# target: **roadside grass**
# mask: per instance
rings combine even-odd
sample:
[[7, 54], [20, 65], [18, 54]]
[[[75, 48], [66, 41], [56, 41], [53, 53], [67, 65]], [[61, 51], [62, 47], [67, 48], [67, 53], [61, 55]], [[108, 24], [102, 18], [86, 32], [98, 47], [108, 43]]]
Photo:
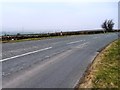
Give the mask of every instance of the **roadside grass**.
[[80, 82], [79, 88], [120, 88], [120, 74], [119, 76], [120, 68], [120, 39], [119, 39], [115, 41], [104, 49], [96, 58], [91, 66], [90, 67], [88, 75], [87, 73], [83, 80], [81, 84]]
[[28, 38], [30, 39], [26, 39], [14, 40], [5, 40], [1, 42], [3, 43], [7, 43], [10, 42], [8, 43], [20, 42], [26, 41], [37, 40], [41, 40], [41, 38]]
[[53, 38], [57, 38], [68, 37], [66, 36], [50, 36], [52, 37], [48, 37], [36, 38], [30, 38], [26, 39], [14, 40], [5, 40], [1, 42], [3, 43], [11, 43], [20, 42], [27, 41], [40, 40], [49, 39]]
[[[77, 35], [64, 35], [62, 36], [51, 36], [38, 38], [31, 38], [25, 39], [13, 40], [6, 40], [2, 41], [1, 39], [2, 43], [10, 43], [21, 42], [28, 41], [41, 40], [47, 39], [58, 38], [62, 38], [72, 36], [79, 36]], [[88, 35], [86, 34], [80, 34], [83, 35]], [[103, 34], [102, 32], [101, 34]]]
[[[31, 38], [25, 39], [13, 40], [1, 40], [2, 43], [9, 43], [22, 42], [27, 41], [40, 40], [46, 39], [57, 38], [61, 38], [69, 36], [73, 36], [84, 35], [94, 35], [94, 33], [92, 34], [83, 34], [73, 35], [69, 35], [57, 36], [50, 36], [38, 38]], [[105, 32], [107, 33], [103, 33], [106, 34], [113, 33], [111, 32]], [[104, 34], [102, 33], [97, 33], [100, 34]]]
[[111, 44], [111, 46], [106, 49], [104, 53], [103, 51], [103, 57], [101, 58], [101, 62], [97, 64], [96, 68], [95, 77], [92, 81], [93, 85], [93, 88], [118, 88], [119, 84], [120, 86], [120, 81], [119, 77], [120, 78], [119, 74], [120, 70], [120, 63], [119, 65], [120, 59], [120, 51], [119, 53], [120, 49], [120, 45], [119, 47], [120, 43], [120, 39]]

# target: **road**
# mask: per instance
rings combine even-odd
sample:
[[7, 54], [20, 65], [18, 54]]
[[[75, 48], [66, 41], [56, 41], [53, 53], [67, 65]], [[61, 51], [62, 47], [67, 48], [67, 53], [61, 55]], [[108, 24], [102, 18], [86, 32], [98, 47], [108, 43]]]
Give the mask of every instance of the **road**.
[[117, 34], [113, 33], [111, 34], [105, 34], [87, 35], [83, 35], [73, 36], [58, 38], [48, 39], [35, 41], [31, 41], [12, 43], [6, 43], [2, 44], [2, 60], [0, 61], [2, 64], [2, 84], [3, 88], [74, 88], [80, 78], [81, 78], [87, 67], [93, 60], [95, 56], [99, 53], [101, 49], [111, 42], [117, 39]]

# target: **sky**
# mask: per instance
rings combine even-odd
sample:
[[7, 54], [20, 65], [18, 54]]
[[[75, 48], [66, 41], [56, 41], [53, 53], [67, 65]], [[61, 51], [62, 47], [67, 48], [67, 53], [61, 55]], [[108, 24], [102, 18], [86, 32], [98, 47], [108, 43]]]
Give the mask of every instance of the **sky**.
[[2, 27], [2, 31], [4, 32], [8, 31], [23, 32], [50, 32], [63, 31], [86, 30], [101, 29], [101, 24], [107, 19], [112, 19], [115, 24], [114, 28], [118, 28], [118, 2], [119, 0], [110, 0], [88, 0], [90, 1], [84, 0], [48, 0], [28, 0], [5, 0], [0, 3], [2, 5], [0, 9], [1, 9], [0, 16], [0, 27]]
[[120, 2], [119, 0], [118, 7], [118, 27], [120, 30]]

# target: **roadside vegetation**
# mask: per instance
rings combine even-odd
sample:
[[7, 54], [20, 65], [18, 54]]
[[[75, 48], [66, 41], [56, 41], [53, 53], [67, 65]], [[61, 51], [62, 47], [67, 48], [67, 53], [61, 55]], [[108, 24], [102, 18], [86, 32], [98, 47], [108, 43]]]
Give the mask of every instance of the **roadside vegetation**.
[[79, 35], [94, 34], [99, 34], [103, 33], [101, 34], [106, 33], [115, 32], [119, 32], [120, 30], [115, 30], [113, 29], [114, 25], [113, 20], [106, 20], [102, 23], [101, 28], [103, 29], [99, 30], [93, 30], [79, 31], [64, 32], [60, 31], [62, 32], [48, 33], [44, 33], [40, 34], [42, 33], [38, 34], [22, 34], [18, 33], [15, 35], [10, 35], [6, 34], [2, 36], [0, 36], [0, 41], [2, 41], [2, 43], [13, 42], [20, 42], [25, 41], [38, 40], [52, 38], [60, 37], [74, 35]]
[[104, 30], [105, 32], [109, 32], [113, 31], [113, 29], [114, 25], [113, 20], [105, 20], [101, 26]]
[[114, 42], [104, 49], [96, 58], [90, 67], [87, 71], [83, 79], [77, 87], [80, 88], [120, 88], [120, 74], [119, 76], [120, 69], [120, 39], [118, 39], [118, 40]]
[[[21, 34], [19, 33], [15, 35], [8, 35], [6, 34], [1, 37], [3, 38], [0, 38], [2, 42], [2, 43], [13, 42], [20, 42], [24, 41], [39, 40], [53, 38], [55, 38], [60, 37], [58, 38], [62, 37], [74, 35], [81, 35], [96, 34], [102, 34], [105, 32], [102, 30], [96, 30], [94, 31], [79, 31], [65, 32], [50, 33], [40, 34]], [[113, 32], [117, 32], [117, 30], [112, 30], [114, 31], [110, 31]]]
[[53, 38], [61, 37], [62, 38], [64, 36], [56, 36], [52, 37], [45, 37], [33, 38], [29, 38], [21, 39], [17, 39], [11, 40], [13, 39], [7, 40], [2, 40], [2, 43], [6, 43], [10, 42], [8, 43], [20, 42], [27, 41], [40, 40], [48, 39]]

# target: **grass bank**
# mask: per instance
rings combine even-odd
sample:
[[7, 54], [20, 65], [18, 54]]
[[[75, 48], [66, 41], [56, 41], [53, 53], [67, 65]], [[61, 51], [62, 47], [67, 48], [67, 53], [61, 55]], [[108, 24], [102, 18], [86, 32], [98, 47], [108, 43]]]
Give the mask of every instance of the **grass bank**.
[[105, 48], [96, 58], [90, 67], [87, 71], [83, 79], [77, 87], [78, 88], [120, 88], [120, 74], [119, 76], [120, 68], [120, 39], [118, 40], [117, 40], [112, 43]]
[[66, 37], [68, 36], [50, 36], [52, 37], [47, 37], [35, 38], [22, 39], [18, 40], [5, 40], [1, 42], [3, 43], [10, 43], [21, 42], [28, 41], [41, 40], [54, 38], [59, 38]]

